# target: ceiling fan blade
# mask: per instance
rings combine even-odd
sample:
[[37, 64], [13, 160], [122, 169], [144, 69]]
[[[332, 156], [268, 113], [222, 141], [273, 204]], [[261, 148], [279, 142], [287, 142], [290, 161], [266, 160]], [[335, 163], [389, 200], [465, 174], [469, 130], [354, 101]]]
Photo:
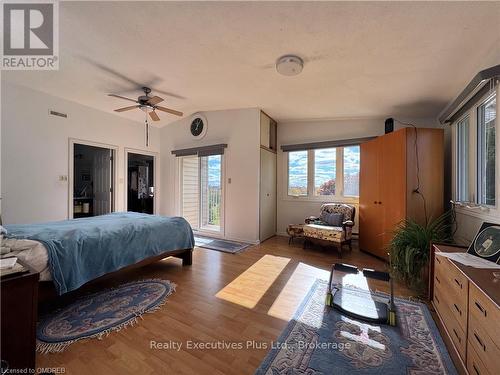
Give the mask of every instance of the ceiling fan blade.
[[152, 120], [155, 121], [159, 121], [160, 119], [158, 115], [153, 111], [150, 111], [149, 114]]
[[155, 105], [163, 101], [164, 99], [158, 96], [154, 96], [152, 97], [148, 100], [148, 104], [153, 105]]
[[126, 100], [127, 100], [137, 103], [137, 100], [129, 98], [115, 94], [108, 94], [108, 96], [119, 98]]
[[116, 112], [121, 112], [131, 110], [137, 108], [139, 108], [139, 105], [135, 105], [133, 106], [125, 107], [113, 110]]
[[173, 110], [165, 107], [159, 106], [157, 106], [154, 108], [162, 111], [165, 112], [178, 116], [183, 116], [183, 113], [179, 111]]

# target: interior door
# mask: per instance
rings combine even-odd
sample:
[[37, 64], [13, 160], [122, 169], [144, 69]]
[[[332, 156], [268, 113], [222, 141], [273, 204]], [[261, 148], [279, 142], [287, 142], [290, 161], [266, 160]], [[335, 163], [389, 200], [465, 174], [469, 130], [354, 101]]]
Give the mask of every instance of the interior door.
[[[380, 206], [384, 214], [384, 225], [383, 248], [386, 249], [392, 239], [394, 231], [397, 226], [406, 216], [406, 130], [402, 130], [387, 134], [380, 138], [382, 143], [381, 152], [382, 159], [380, 171], [381, 184], [383, 188], [381, 189]], [[388, 250], [384, 250], [383, 256], [386, 256]]]
[[277, 203], [276, 180], [276, 154], [265, 149], [261, 149], [260, 154], [260, 205], [260, 241], [270, 238], [276, 234], [276, 207]]
[[150, 214], [154, 213], [155, 179], [154, 174], [155, 170], [154, 165], [155, 160], [154, 156], [134, 153], [129, 152], [127, 158], [127, 210], [129, 211]]
[[101, 215], [112, 212], [112, 208], [111, 204], [112, 200], [112, 155], [113, 150], [104, 149], [100, 149], [94, 153], [93, 171], [94, 199], [93, 203], [95, 215]]
[[360, 187], [359, 210], [359, 235], [360, 249], [374, 254], [380, 257], [383, 253], [383, 235], [384, 231], [383, 220], [383, 214], [380, 203], [380, 167], [381, 159], [380, 155], [382, 146], [382, 142], [378, 138], [371, 141], [361, 144], [360, 155]]

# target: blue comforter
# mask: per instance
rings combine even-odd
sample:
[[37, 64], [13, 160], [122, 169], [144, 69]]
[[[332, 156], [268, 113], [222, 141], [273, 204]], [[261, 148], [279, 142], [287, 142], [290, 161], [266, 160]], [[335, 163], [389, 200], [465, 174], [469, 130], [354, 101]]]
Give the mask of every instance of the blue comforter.
[[166, 217], [135, 213], [130, 212], [126, 213], [120, 212], [94, 217], [38, 224], [6, 225], [7, 237], [29, 239], [38, 241], [44, 244], [48, 252], [49, 265], [53, 280], [59, 295], [76, 289], [85, 283], [107, 273], [112, 272], [150, 257], [169, 251], [194, 248], [194, 239], [192, 229], [185, 219], [178, 217]]

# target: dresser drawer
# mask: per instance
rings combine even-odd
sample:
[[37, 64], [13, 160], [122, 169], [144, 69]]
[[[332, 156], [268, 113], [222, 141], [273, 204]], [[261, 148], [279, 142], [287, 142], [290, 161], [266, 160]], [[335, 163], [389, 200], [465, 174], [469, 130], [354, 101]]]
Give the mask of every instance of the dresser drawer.
[[468, 282], [467, 278], [448, 258], [440, 256], [436, 254], [435, 257], [435, 263], [436, 273], [439, 272], [450, 284], [451, 289], [457, 293], [465, 298], [467, 294], [468, 290]]
[[498, 347], [500, 347], [500, 309], [482, 292], [473, 284], [470, 284], [469, 299], [469, 314], [476, 319], [475, 320], [480, 327], [489, 335], [493, 342]]
[[482, 326], [476, 317], [472, 313], [469, 317], [469, 322], [468, 337], [470, 345], [475, 351], [478, 357], [484, 365], [487, 371], [493, 374], [499, 373], [500, 365], [500, 350], [490, 337], [486, 328]]
[[467, 347], [467, 370], [469, 373], [469, 375], [492, 375], [487, 370], [485, 366], [475, 351], [475, 350], [470, 341], [469, 340]]
[[463, 361], [465, 362], [466, 356], [466, 339], [465, 332], [455, 318], [449, 307], [446, 303], [445, 296], [446, 294], [441, 291], [441, 288], [434, 286], [434, 305], [438, 313], [440, 318], [446, 329], [454, 345]]
[[444, 263], [445, 262], [449, 263], [448, 259], [440, 257], [441, 267], [436, 267], [434, 275], [434, 284], [435, 288], [439, 288], [441, 291], [441, 302], [448, 306], [451, 314], [455, 317], [463, 331], [467, 332], [467, 321], [468, 299], [467, 293], [468, 283], [467, 279], [461, 281], [462, 288], [459, 288], [459, 284], [455, 281], [459, 275], [452, 273], [452, 267], [455, 267], [450, 263], [449, 265]]

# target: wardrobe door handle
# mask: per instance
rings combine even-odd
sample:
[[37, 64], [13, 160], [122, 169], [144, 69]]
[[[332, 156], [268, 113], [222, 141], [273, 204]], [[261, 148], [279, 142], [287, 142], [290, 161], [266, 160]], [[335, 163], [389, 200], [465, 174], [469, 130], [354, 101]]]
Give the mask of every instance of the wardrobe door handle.
[[462, 289], [463, 287], [461, 283], [455, 278], [454, 279], [455, 283]]
[[472, 362], [472, 366], [474, 370], [477, 375], [480, 375], [480, 373], [476, 367], [474, 362], [473, 364]]
[[380, 202], [379, 200], [378, 204], [382, 204], [381, 200]]
[[440, 261], [439, 256], [435, 257], [435, 258], [437, 262], [437, 263], [441, 264], [441, 259]]
[[462, 313], [461, 311], [456, 304], [453, 304], [453, 305], [455, 309], [459, 314], [461, 317]]
[[439, 285], [440, 283], [440, 281], [438, 277], [436, 275], [435, 278], [438, 283]]
[[377, 201], [374, 201], [374, 204], [377, 204]]

